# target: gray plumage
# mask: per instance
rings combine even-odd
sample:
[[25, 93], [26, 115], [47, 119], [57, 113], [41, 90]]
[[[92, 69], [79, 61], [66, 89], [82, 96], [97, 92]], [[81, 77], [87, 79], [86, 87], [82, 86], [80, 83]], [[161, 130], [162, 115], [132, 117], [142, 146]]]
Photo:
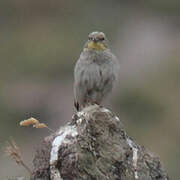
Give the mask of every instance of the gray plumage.
[[[98, 50], [90, 48], [88, 48], [88, 44], [90, 41], [94, 41], [94, 39], [90, 39], [86, 44], [84, 49], [80, 56], [80, 57], [75, 66], [74, 73], [74, 91], [75, 103], [78, 110], [82, 110], [81, 109], [89, 104], [101, 104], [101, 103], [106, 96], [111, 92], [114, 83], [117, 78], [118, 74], [118, 69], [119, 65], [117, 60], [116, 58], [107, 47], [103, 50]], [[98, 37], [99, 33], [100, 32], [94, 32], [89, 35], [96, 34], [93, 36]], [[107, 42], [103, 42], [105, 46]], [[104, 38], [105, 36], [103, 32]], [[102, 40], [105, 41], [106, 39]]]

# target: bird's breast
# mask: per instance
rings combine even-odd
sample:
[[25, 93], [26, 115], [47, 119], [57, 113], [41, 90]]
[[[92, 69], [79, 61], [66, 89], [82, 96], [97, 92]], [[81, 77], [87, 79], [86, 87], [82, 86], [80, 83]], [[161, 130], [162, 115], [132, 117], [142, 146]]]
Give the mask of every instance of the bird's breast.
[[86, 55], [85, 59], [91, 64], [92, 63], [94, 63], [98, 65], [101, 65], [105, 63], [108, 63], [109, 59], [105, 52], [104, 51], [98, 52], [100, 51], [91, 50], [93, 51], [89, 51]]

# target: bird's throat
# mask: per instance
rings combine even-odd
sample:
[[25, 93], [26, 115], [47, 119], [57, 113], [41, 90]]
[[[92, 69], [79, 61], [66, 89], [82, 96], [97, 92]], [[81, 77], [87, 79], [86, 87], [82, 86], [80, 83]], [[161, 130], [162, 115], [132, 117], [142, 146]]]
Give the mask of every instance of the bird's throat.
[[89, 42], [88, 45], [89, 50], [90, 49], [94, 49], [100, 51], [107, 49], [106, 48], [103, 43], [97, 42]]

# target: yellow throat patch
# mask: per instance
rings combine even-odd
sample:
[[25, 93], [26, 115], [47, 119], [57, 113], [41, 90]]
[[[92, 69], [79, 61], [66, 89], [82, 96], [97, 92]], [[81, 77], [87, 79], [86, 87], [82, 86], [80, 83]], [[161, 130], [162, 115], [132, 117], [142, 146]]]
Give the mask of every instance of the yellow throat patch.
[[99, 42], [89, 42], [88, 44], [88, 48], [97, 50], [101, 51], [99, 50], [105, 50], [106, 48], [104, 44]]

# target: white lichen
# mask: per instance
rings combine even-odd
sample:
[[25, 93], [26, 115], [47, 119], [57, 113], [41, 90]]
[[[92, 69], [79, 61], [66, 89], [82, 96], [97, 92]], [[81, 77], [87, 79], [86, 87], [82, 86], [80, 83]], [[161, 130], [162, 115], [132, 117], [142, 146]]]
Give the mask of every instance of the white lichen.
[[83, 120], [84, 119], [80, 118], [77, 120], [77, 124], [81, 124]]
[[95, 105], [90, 105], [84, 108], [83, 111], [86, 115], [98, 109], [100, 107], [98, 105], [94, 104]]
[[127, 142], [130, 147], [132, 148], [133, 153], [132, 162], [133, 160], [134, 174], [135, 179], [138, 179], [137, 165], [138, 157], [138, 149], [136, 145], [135, 144], [131, 139], [127, 138]]
[[51, 179], [56, 180], [63, 180], [60, 174], [58, 169], [54, 166], [50, 166], [51, 178]]
[[102, 108], [101, 112], [104, 112], [109, 113], [111, 111], [105, 108]]
[[77, 115], [79, 119], [77, 120], [77, 124], [84, 122], [83, 121], [83, 120], [87, 121], [85, 122], [88, 123], [88, 119], [90, 119], [90, 116], [94, 110], [96, 110], [99, 106], [95, 104], [96, 105], [90, 105], [84, 108], [79, 112], [77, 112]]
[[79, 111], [78, 113], [77, 111], [77, 116], [80, 117], [85, 115], [85, 112], [83, 111]]
[[62, 180], [61, 176], [58, 169], [57, 170], [56, 166], [58, 159], [58, 152], [60, 148], [60, 146], [63, 144], [67, 144], [72, 142], [66, 137], [69, 136], [74, 137], [78, 135], [78, 133], [75, 126], [65, 126], [65, 127], [60, 129], [58, 133], [57, 131], [57, 136], [55, 138], [52, 143], [52, 146], [50, 154], [50, 165], [51, 179], [56, 180]]
[[121, 121], [120, 120], [116, 115], [115, 118], [117, 121]]

